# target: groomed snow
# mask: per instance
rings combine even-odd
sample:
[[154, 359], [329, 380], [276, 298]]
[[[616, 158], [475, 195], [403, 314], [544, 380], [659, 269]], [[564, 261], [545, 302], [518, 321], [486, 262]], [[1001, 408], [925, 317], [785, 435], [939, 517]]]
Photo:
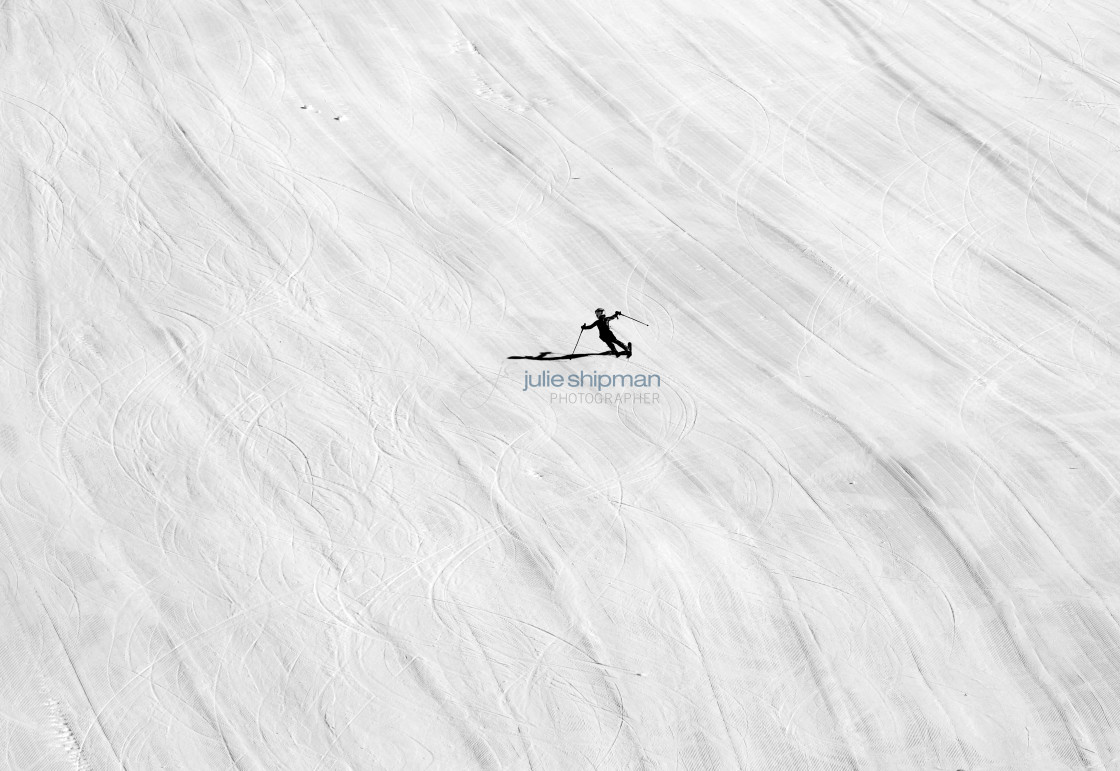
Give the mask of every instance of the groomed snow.
[[[0, 651], [0, 764], [10, 769], [1008, 769], [1120, 769], [1120, 368], [1120, 12], [1107, 2], [964, 0], [663, 0], [385, 0], [9, 0], [0, 6]], [[568, 352], [597, 305], [628, 314], [611, 325], [636, 347], [632, 358], [507, 359]], [[586, 389], [525, 387], [545, 372], [659, 375], [661, 387], [604, 389], [629, 401], [559, 402]], [[600, 350], [588, 331], [579, 351]]]

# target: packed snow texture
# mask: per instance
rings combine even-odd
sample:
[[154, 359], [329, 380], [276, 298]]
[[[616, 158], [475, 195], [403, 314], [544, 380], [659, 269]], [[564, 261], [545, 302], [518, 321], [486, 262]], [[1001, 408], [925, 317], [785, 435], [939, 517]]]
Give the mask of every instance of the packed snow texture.
[[[1120, 317], [1120, 13], [1108, 2], [974, 0], [733, 2], [329, 0], [9, 0], [0, 7], [0, 244], [0, 559], [4, 604], [0, 635], [0, 762], [12, 769], [1120, 769], [1120, 381], [1115, 345]], [[660, 375], [657, 402], [558, 403], [557, 390], [524, 388], [543, 370]], [[611, 325], [636, 355], [539, 362], [506, 357], [567, 354], [597, 305], [629, 314]], [[599, 351], [594, 333], [583, 333], [580, 352]]]

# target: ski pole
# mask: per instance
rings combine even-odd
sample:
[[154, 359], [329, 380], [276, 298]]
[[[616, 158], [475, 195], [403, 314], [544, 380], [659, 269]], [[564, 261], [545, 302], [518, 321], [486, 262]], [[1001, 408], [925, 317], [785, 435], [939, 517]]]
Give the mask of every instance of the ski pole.
[[619, 311], [619, 315], [635, 321], [640, 324], [647, 326], [649, 326], [650, 325], [646, 323], [638, 320], [634, 318], [620, 312]]
[[578, 347], [579, 342], [582, 336], [582, 331], [584, 331], [581, 327], [581, 330], [578, 337], [577, 338], [577, 342], [573, 348], [572, 354], [573, 352], [573, 355]]

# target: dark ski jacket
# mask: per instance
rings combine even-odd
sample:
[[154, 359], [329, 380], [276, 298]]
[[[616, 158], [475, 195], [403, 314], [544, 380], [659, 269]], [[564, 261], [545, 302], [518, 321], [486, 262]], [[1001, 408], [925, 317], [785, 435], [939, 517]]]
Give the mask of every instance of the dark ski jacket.
[[616, 319], [620, 314], [617, 310], [615, 314], [598, 318], [590, 324], [582, 325], [582, 329], [586, 330], [597, 327], [599, 331], [599, 336], [601, 340], [609, 340], [615, 337], [609, 326], [609, 321]]

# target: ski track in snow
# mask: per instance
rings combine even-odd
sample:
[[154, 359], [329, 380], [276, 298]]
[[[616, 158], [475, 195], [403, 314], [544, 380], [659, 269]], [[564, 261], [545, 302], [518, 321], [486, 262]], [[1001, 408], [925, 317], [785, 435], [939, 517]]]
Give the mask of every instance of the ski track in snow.
[[[0, 625], [0, 747], [8, 769], [467, 769], [1120, 769], [1120, 559], [1116, 327], [1120, 319], [1119, 13], [1102, 3], [804, 1], [769, 6], [690, 2], [428, 3], [11, 1], [0, 7], [2, 167], [0, 238], [0, 549], [7, 623]], [[551, 372], [635, 370], [663, 378], [658, 404], [557, 406], [522, 383], [543, 364], [505, 358], [565, 349], [597, 304], [650, 323], [614, 322], [637, 355], [548, 363]]]

